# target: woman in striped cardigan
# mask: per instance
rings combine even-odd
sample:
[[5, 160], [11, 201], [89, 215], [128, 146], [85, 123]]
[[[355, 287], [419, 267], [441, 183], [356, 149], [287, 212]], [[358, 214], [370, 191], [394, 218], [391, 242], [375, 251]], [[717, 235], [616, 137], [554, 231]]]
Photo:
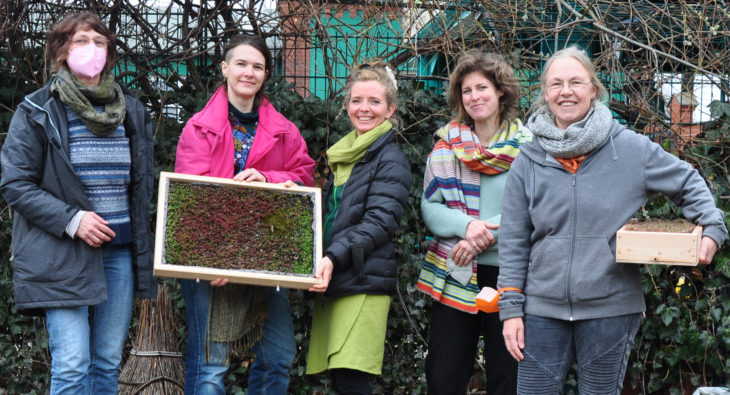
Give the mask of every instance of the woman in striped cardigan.
[[450, 77], [449, 103], [455, 118], [434, 133], [435, 144], [427, 162], [421, 208], [425, 224], [434, 236], [418, 279], [418, 289], [433, 297], [431, 329], [426, 367], [429, 394], [464, 394], [473, 370], [479, 334], [484, 334], [488, 394], [510, 394], [516, 391], [516, 364], [505, 348], [501, 333], [502, 327], [497, 314], [478, 313], [474, 300], [482, 286], [495, 287], [498, 275], [497, 232], [500, 222], [502, 193], [511, 163], [524, 142], [531, 140], [531, 135], [516, 117], [520, 86], [511, 67], [498, 55], [469, 51], [462, 56]]

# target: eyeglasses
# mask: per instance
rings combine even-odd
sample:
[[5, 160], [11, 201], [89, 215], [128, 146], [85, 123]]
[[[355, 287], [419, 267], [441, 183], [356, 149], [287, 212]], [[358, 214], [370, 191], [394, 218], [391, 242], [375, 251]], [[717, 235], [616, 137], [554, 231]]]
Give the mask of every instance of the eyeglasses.
[[559, 81], [555, 81], [548, 84], [547, 87], [548, 91], [553, 92], [559, 92], [567, 85], [568, 89], [572, 91], [581, 90], [587, 87], [593, 83], [577, 80], [572, 80], [567, 82]]

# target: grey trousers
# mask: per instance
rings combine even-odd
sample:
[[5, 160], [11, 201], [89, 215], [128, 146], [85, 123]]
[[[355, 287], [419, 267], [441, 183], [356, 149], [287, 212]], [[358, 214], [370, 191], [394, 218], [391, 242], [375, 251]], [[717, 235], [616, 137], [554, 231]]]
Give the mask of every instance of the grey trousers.
[[525, 316], [525, 348], [523, 353], [525, 358], [518, 366], [518, 394], [532, 395], [545, 394], [561, 394], [566, 376], [574, 361], [577, 361], [578, 390], [581, 395], [595, 395], [620, 394], [627, 365], [628, 357], [643, 314], [637, 313], [622, 316], [576, 321], [566, 321], [532, 315]]

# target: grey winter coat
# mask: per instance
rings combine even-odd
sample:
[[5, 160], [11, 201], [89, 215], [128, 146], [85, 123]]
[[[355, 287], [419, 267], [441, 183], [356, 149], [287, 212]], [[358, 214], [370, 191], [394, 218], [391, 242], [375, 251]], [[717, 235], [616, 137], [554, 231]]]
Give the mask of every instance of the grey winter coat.
[[[409, 163], [395, 141], [395, 132], [392, 130], [376, 140], [354, 167], [344, 187], [333, 227], [330, 246], [325, 246], [325, 255], [333, 259], [334, 267], [331, 281], [326, 292], [326, 296], [341, 296], [360, 293], [377, 294], [390, 294], [396, 292], [397, 272], [393, 239], [408, 200], [412, 179]], [[332, 176], [324, 188], [323, 202], [327, 202], [332, 191]]]
[[615, 263], [615, 233], [640, 207], [648, 197], [657, 192], [663, 193], [680, 206], [686, 218], [704, 226], [704, 234], [721, 245], [727, 236], [722, 213], [716, 206], [706, 183], [696, 170], [645, 137], [627, 129], [614, 120], [609, 137], [583, 161], [575, 175], [569, 172], [534, 141], [525, 145], [511, 167], [504, 192], [500, 234], [498, 287], [516, 287], [523, 290], [524, 295], [514, 291], [504, 292], [499, 302], [501, 320], [529, 314], [565, 320], [581, 320], [644, 312], [645, 306], [638, 265]]
[[[12, 262], [16, 310], [26, 314], [38, 314], [45, 308], [95, 305], [107, 299], [107, 293], [101, 248], [92, 248], [79, 238], [72, 239], [65, 232], [66, 225], [79, 210], [92, 210], [83, 186], [75, 174], [70, 162], [67, 121], [63, 103], [51, 94], [49, 84], [25, 98], [16, 110], [11, 121], [7, 138], [0, 154], [1, 173], [0, 192], [14, 212], [12, 236]], [[124, 125], [130, 145], [131, 159], [130, 207], [133, 237], [132, 252], [135, 283], [135, 295], [141, 297], [154, 297], [156, 293], [156, 281], [152, 276], [153, 243], [149, 226], [149, 212], [154, 180], [152, 127], [149, 114], [135, 97], [125, 93], [126, 113]]]

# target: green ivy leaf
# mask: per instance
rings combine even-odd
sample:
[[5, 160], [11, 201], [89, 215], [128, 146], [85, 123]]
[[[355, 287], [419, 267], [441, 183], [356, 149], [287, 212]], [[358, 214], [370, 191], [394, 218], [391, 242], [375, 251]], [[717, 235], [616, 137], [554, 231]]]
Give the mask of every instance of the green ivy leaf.
[[669, 326], [672, 322], [674, 319], [678, 317], [678, 311], [679, 311], [676, 307], [672, 306], [670, 307], [666, 307], [661, 310], [662, 311], [657, 310], [657, 313], [660, 315], [661, 319], [665, 326]]
[[721, 321], [723, 315], [723, 311], [722, 309], [718, 307], [719, 308], [713, 308], [711, 311], [712, 316], [713, 320], [718, 322]]

